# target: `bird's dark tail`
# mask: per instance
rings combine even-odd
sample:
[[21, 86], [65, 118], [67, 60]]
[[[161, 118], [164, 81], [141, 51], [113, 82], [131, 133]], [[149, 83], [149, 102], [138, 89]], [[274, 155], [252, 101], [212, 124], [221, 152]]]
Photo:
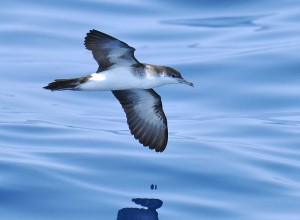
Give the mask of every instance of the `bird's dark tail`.
[[48, 89], [53, 91], [56, 90], [76, 90], [76, 87], [83, 83], [87, 82], [90, 77], [91, 76], [87, 76], [85, 77], [78, 78], [64, 79], [57, 79], [47, 85], [48, 86], [46, 86], [42, 88]]

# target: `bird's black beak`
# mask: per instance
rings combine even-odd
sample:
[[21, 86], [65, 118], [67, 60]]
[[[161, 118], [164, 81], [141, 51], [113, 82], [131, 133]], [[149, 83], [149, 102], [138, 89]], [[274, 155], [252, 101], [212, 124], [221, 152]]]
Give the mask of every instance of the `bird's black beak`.
[[188, 85], [194, 87], [194, 84], [193, 83], [186, 80], [182, 78], [180, 78], [179, 81], [179, 83], [187, 84]]

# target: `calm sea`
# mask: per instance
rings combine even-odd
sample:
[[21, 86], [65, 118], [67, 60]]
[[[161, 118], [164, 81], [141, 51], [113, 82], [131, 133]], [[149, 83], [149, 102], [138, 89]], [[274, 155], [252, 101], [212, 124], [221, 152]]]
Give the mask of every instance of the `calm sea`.
[[[131, 198], [153, 198], [163, 200], [163, 206], [157, 210], [160, 220], [210, 220], [214, 219], [247, 220], [300, 220], [300, 9], [300, 2], [291, 0], [248, 0], [244, 1], [224, 0], [173, 1], [169, 0], [123, 0], [119, 1], [75, 0], [25, 0], [13, 0], [0, 3], [0, 201], [0, 220], [71, 219], [90, 219], [109, 220], [116, 219], [118, 210], [127, 207], [140, 207], [131, 202]], [[157, 153], [143, 147], [130, 135], [123, 110], [111, 92], [75, 92], [71, 91], [51, 92], [41, 88], [54, 79], [84, 76], [95, 71], [98, 67], [90, 52], [84, 48], [83, 41], [86, 33], [94, 28], [123, 40], [136, 49], [136, 57], [142, 62], [171, 66], [180, 71], [185, 78], [195, 84], [194, 88], [182, 85], [168, 85], [156, 89], [162, 98], [169, 125], [169, 142], [165, 152]], [[156, 190], [149, 189], [151, 184], [158, 185]]]

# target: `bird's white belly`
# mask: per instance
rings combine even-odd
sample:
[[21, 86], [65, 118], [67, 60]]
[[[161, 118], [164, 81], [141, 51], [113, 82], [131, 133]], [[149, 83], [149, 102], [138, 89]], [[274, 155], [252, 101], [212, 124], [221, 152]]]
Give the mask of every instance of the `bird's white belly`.
[[91, 78], [86, 82], [78, 86], [76, 89], [81, 90], [114, 90], [137, 89], [147, 89], [152, 88], [158, 86], [156, 80], [148, 77], [143, 78], [138, 76], [137, 77], [132, 73], [130, 69], [119, 68], [115, 68], [99, 73], [95, 73], [91, 74]]

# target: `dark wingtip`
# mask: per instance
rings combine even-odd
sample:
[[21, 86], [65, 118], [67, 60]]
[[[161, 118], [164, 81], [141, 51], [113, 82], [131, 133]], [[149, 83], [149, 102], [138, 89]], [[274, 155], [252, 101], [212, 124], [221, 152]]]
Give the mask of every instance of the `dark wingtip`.
[[167, 143], [165, 143], [165, 144], [157, 148], [155, 148], [155, 150], [157, 153], [161, 153], [164, 152], [165, 148], [166, 150]]
[[155, 152], [157, 153], [161, 153], [165, 150], [163, 149], [155, 149]]
[[157, 148], [154, 147], [154, 148], [150, 146], [148, 145], [143, 145], [144, 147], [148, 147], [148, 149], [152, 151], [153, 150], [155, 150], [156, 153], [161, 153], [167, 148], [165, 147], [161, 147], [163, 148], [159, 147], [155, 147]]
[[[86, 35], [85, 39], [84, 44], [87, 48], [87, 50], [89, 46], [87, 45], [90, 40], [92, 41], [96, 39], [101, 40], [101, 39], [104, 40], [102, 39], [110, 40], [114, 40], [121, 41], [107, 34], [102, 32], [95, 29], [91, 29]], [[127, 45], [129, 47], [126, 43], [122, 42], [123, 43]]]
[[160, 153], [164, 152], [165, 148], [166, 150], [167, 143], [167, 139], [161, 144], [156, 145], [158, 146], [153, 145], [149, 144], [151, 145], [144, 145], [144, 146], [149, 148], [151, 150], [155, 150], [155, 152]]
[[92, 35], [98, 30], [92, 29], [88, 32], [87, 32], [85, 37], [84, 44], [86, 49], [88, 49], [87, 41], [88, 41], [91, 36]]

